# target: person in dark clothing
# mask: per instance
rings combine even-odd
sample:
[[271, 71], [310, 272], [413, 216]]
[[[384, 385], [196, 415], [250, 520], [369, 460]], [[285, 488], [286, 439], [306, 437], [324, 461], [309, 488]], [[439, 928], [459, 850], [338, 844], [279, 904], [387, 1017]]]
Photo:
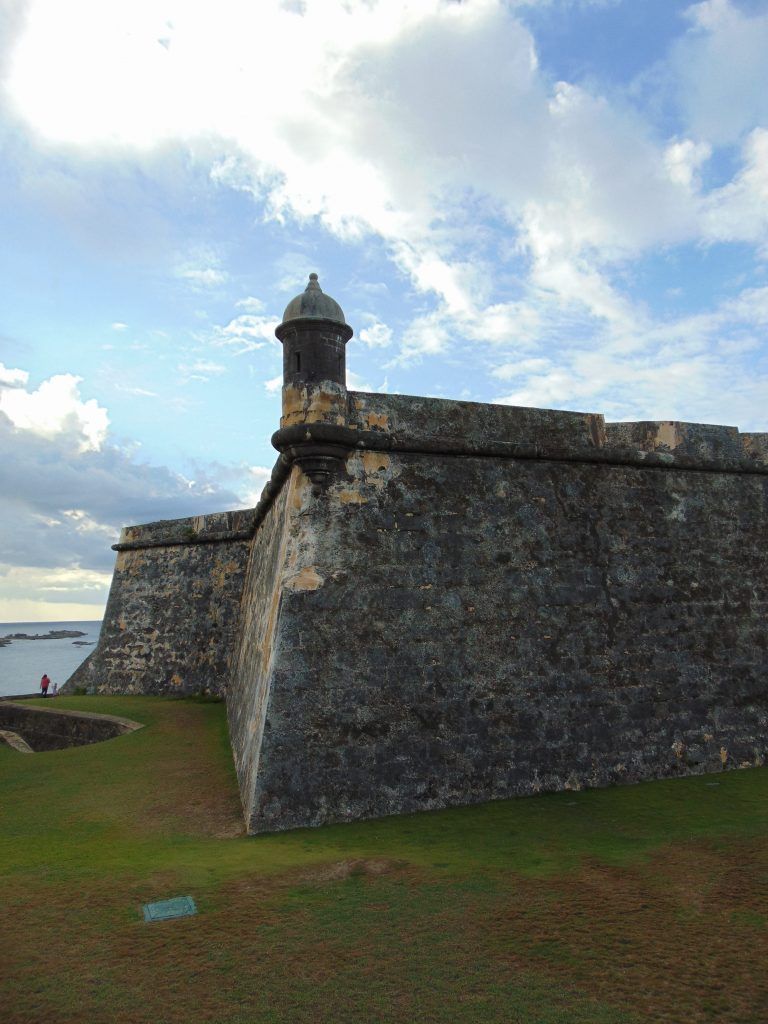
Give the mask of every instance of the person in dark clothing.
[[43, 674], [40, 684], [40, 688], [42, 692], [43, 698], [47, 697], [48, 689], [50, 684], [50, 680], [47, 674]]

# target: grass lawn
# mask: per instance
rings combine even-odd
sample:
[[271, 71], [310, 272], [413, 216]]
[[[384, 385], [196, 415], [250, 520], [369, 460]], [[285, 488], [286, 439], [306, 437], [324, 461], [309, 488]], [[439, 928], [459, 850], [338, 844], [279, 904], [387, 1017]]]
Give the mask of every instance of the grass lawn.
[[[637, 1022], [768, 1022], [768, 768], [614, 789], [561, 794], [256, 838], [244, 836], [222, 704], [143, 698], [58, 698], [57, 706], [126, 715], [148, 727], [106, 743], [28, 756], [0, 746], [0, 1019], [6, 1024], [182, 1024], [396, 1024], [517, 1024], [633, 1024]], [[180, 895], [194, 896], [200, 912], [196, 917], [144, 924], [141, 904]]]

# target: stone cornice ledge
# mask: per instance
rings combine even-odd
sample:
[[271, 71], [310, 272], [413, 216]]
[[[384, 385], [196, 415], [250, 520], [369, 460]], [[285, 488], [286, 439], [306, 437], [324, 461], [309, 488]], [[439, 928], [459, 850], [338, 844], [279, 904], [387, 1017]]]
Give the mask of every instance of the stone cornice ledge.
[[415, 454], [597, 464], [648, 469], [739, 474], [768, 475], [768, 464], [746, 456], [739, 458], [710, 458], [613, 446], [562, 446], [489, 440], [474, 444], [457, 437], [409, 437], [381, 430], [361, 430], [337, 425], [316, 423], [296, 425], [278, 430], [272, 437], [272, 443], [281, 453], [264, 488], [246, 529], [214, 531], [206, 533], [129, 540], [112, 545], [114, 551], [142, 550], [147, 548], [244, 541], [252, 537], [277, 497], [295, 462], [304, 460], [316, 453], [324, 455], [332, 451], [339, 457], [357, 450], [367, 450]]
[[293, 460], [300, 449], [306, 450], [313, 446], [330, 446], [350, 452], [356, 450], [389, 451], [407, 453], [586, 463], [693, 471], [768, 475], [768, 464], [746, 456], [710, 458], [613, 446], [558, 446], [550, 444], [535, 444], [490, 440], [472, 444], [461, 438], [443, 437], [410, 438], [384, 431], [364, 431], [336, 425], [319, 423], [292, 426], [277, 431], [272, 438], [272, 445]]

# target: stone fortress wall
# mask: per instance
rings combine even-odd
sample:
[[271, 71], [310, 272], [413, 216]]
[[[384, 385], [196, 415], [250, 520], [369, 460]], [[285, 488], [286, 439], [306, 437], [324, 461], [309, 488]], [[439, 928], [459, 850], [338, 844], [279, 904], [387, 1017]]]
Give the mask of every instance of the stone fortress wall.
[[103, 693], [130, 694], [208, 693], [224, 696], [231, 650], [236, 642], [239, 608], [254, 528], [254, 512], [250, 510], [215, 514], [124, 528], [121, 533], [113, 578], [98, 645], [67, 682], [68, 693], [80, 687]]
[[[306, 376], [306, 351], [314, 336], [321, 347], [329, 320], [303, 318], [300, 340], [305, 357], [298, 377], [295, 338], [287, 347], [283, 418], [273, 441], [282, 454], [257, 509], [124, 530], [101, 643], [72, 682], [103, 692], [214, 692], [226, 695], [233, 750], [248, 828], [253, 833], [529, 794], [762, 764], [768, 742], [768, 434], [740, 434], [735, 428], [670, 422], [605, 424], [603, 416], [345, 391], [344, 381]], [[339, 335], [327, 349], [337, 359]]]

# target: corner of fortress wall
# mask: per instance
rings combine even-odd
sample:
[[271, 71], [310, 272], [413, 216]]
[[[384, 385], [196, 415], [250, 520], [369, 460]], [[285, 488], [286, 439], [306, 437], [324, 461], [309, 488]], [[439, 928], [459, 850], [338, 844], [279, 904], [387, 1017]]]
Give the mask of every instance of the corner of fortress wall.
[[192, 692], [198, 688], [226, 694], [233, 750], [248, 828], [256, 833], [568, 788], [577, 788], [763, 763], [768, 722], [767, 554], [768, 434], [740, 434], [736, 428], [669, 422], [607, 424], [597, 415], [350, 392], [342, 427], [335, 391], [328, 410], [304, 413], [305, 397], [297, 393], [292, 414], [308, 426], [342, 430], [347, 455], [327, 487], [315, 488], [297, 465], [283, 459], [257, 511], [140, 527], [124, 533], [101, 642], [75, 682], [106, 692]]
[[243, 796], [250, 832], [269, 831], [567, 788], [580, 788], [759, 763], [765, 757], [768, 689], [766, 553], [766, 435], [741, 436], [735, 428], [676, 423], [606, 425], [600, 416], [349, 393], [349, 425], [365, 439], [327, 491], [316, 497], [305, 483], [290, 505], [280, 604], [251, 747], [253, 769]]

